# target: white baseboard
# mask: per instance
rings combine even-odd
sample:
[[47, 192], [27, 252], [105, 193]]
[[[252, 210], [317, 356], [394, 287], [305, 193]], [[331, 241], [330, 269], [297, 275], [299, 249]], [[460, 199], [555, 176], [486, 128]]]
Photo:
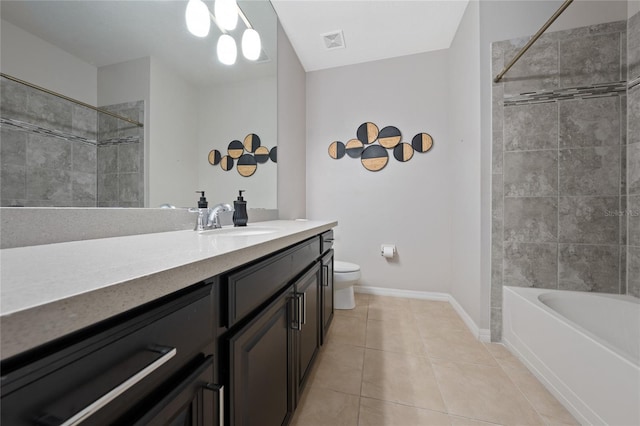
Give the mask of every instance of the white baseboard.
[[462, 319], [474, 336], [479, 340], [483, 342], [490, 342], [490, 329], [480, 329], [473, 320], [452, 295], [447, 293], [418, 291], [386, 288], [365, 286], [359, 286], [355, 285], [353, 290], [357, 293], [385, 296], [398, 297], [438, 301], [445, 301], [449, 302]]

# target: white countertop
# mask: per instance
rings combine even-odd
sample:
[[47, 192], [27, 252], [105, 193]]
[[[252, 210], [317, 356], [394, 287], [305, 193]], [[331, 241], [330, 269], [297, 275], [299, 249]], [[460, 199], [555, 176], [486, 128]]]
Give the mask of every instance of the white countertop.
[[267, 230], [272, 232], [258, 235], [228, 235], [231, 229], [213, 230], [202, 233], [189, 230], [79, 241], [0, 250], [0, 343], [1, 359], [11, 356], [166, 295], [264, 256], [330, 229], [338, 224], [334, 221], [271, 221], [251, 224], [245, 229]]

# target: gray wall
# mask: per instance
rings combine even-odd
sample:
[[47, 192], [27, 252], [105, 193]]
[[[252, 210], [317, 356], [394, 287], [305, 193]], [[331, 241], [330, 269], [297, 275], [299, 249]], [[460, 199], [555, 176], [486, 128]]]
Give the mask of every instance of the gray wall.
[[[500, 83], [493, 85], [493, 202], [492, 323], [500, 323], [502, 285], [616, 293], [626, 293], [625, 231], [626, 213], [625, 198], [626, 84], [620, 82], [626, 79], [626, 20], [546, 34], [529, 50]], [[500, 70], [528, 39], [516, 39], [492, 44], [493, 70]], [[499, 327], [492, 327], [492, 340], [500, 340]]]
[[630, 18], [628, 22], [628, 35], [627, 39], [628, 47], [628, 81], [630, 87], [627, 98], [628, 129], [627, 144], [627, 205], [626, 211], [627, 229], [627, 293], [640, 298], [640, 83], [640, 25], [640, 11]]

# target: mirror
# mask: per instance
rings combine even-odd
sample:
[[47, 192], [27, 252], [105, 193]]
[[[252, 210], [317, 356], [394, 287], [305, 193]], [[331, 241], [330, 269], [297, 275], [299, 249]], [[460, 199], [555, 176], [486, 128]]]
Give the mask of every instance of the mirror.
[[[208, 37], [198, 38], [188, 32], [185, 20], [186, 1], [4, 1], [0, 3], [2, 27], [0, 68], [3, 73], [92, 105], [96, 105], [144, 123], [142, 128], [43, 93], [6, 79], [1, 79], [2, 104], [2, 205], [48, 206], [151, 207], [169, 204], [179, 207], [194, 207], [198, 198], [194, 191], [204, 190], [210, 204], [232, 202], [240, 189], [246, 190], [246, 198], [252, 208], [277, 208], [277, 163], [270, 161], [258, 164], [254, 173], [247, 177], [240, 175], [236, 166], [226, 171], [219, 164], [211, 165], [207, 155], [215, 149], [226, 155], [229, 143], [255, 133], [265, 148], [271, 150], [277, 146], [277, 16], [268, 0], [239, 0], [238, 5], [262, 40], [262, 52], [256, 62], [243, 59], [240, 46], [242, 34], [247, 27], [240, 19], [236, 30], [228, 32], [238, 43], [238, 58], [233, 66], [222, 65], [216, 58], [216, 43], [222, 31], [212, 22]], [[205, 0], [209, 10], [213, 13], [213, 1]], [[32, 125], [18, 124], [8, 122], [8, 118]]]

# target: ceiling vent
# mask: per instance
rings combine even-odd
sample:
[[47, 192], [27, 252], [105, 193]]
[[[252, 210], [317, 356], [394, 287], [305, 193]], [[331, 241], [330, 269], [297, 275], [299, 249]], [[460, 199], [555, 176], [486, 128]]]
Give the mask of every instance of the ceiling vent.
[[342, 30], [326, 33], [321, 35], [326, 49], [329, 50], [337, 49], [345, 47], [343, 31]]

